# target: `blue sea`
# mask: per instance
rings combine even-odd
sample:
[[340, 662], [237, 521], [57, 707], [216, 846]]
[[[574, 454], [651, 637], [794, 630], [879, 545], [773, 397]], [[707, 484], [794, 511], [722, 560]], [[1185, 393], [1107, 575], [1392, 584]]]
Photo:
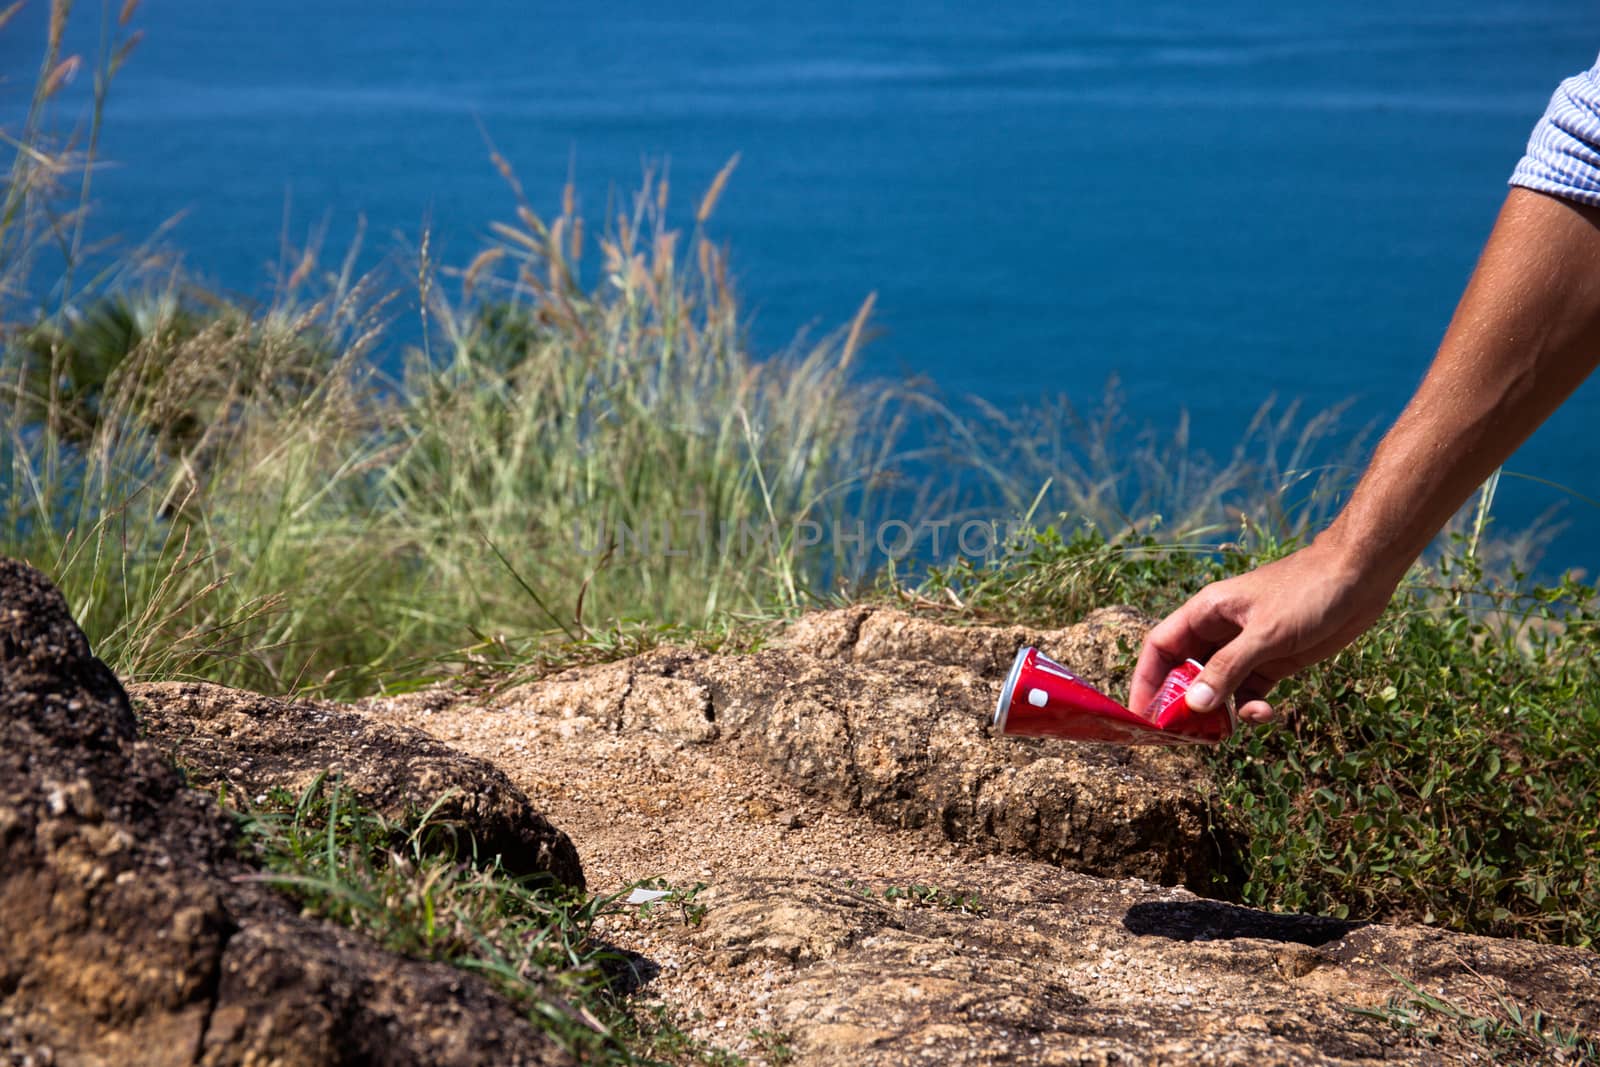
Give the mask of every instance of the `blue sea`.
[[[1318, 407], [1354, 397], [1348, 429], [1393, 417], [1424, 371], [1505, 193], [1505, 180], [1557, 80], [1591, 65], [1600, 46], [1600, 5], [1550, 0], [1348, 0], [1342, 4], [1044, 2], [597, 3], [423, 2], [146, 0], [133, 19], [146, 35], [114, 84], [94, 192], [97, 231], [136, 241], [176, 218], [169, 240], [204, 279], [242, 295], [268, 294], [285, 248], [319, 233], [333, 259], [363, 230], [364, 263], [413, 248], [426, 224], [438, 259], [463, 263], [515, 202], [488, 160], [487, 136], [513, 164], [539, 208], [554, 211], [570, 174], [592, 219], [637, 187], [644, 166], [665, 170], [684, 216], [734, 153], [741, 158], [711, 228], [730, 248], [757, 344], [769, 350], [842, 323], [874, 292], [880, 333], [865, 355], [865, 376], [926, 375], [953, 399], [975, 395], [1009, 408], [1050, 389], [1091, 407], [1116, 375], [1136, 420], [1168, 421], [1176, 392], [1194, 416], [1196, 444], [1224, 452], [1268, 397]], [[1600, 383], [1591, 383], [1512, 460], [1507, 469], [1600, 499]], [[1515, 527], [1556, 506], [1567, 526], [1545, 565], [1600, 570], [1600, 507], [1532, 480], [1507, 479], [1497, 500], [1497, 522]], [[36, 0], [0, 36], [0, 109], [13, 116], [36, 66], [46, 4]], [[80, 0], [73, 44], [92, 50], [100, 7]]]

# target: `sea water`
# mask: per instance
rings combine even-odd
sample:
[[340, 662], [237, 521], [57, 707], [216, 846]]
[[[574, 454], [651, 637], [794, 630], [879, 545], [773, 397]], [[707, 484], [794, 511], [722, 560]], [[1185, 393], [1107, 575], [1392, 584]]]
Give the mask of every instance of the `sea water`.
[[[769, 350], [844, 322], [874, 292], [879, 334], [865, 353], [863, 375], [926, 375], [950, 398], [978, 395], [1005, 409], [1057, 389], [1090, 408], [1115, 374], [1135, 419], [1163, 420], [1176, 385], [1194, 418], [1196, 445], [1224, 452], [1265, 400], [1356, 401], [1347, 429], [1393, 417], [1424, 371], [1505, 192], [1504, 182], [1557, 80], [1589, 66], [1600, 49], [1600, 6], [1548, 0], [1427, 0], [1306, 5], [1222, 0], [1212, 4], [1012, 1], [1002, 4], [822, 0], [800, 4], [419, 2], [147, 0], [134, 17], [146, 36], [113, 86], [94, 190], [96, 232], [138, 239], [177, 218], [167, 241], [211, 284], [249, 297], [267, 294], [287, 252], [322, 231], [325, 254], [337, 259], [362, 228], [364, 264], [413, 249], [426, 224], [436, 260], [464, 262], [515, 202], [488, 160], [488, 139], [510, 160], [540, 210], [554, 210], [569, 174], [591, 219], [637, 186], [643, 166], [665, 169], [684, 214], [734, 153], [741, 159], [713, 220], [712, 235], [729, 245], [757, 344]], [[1600, 385], [1590, 384], [1510, 462], [1507, 469], [1600, 499]], [[1600, 570], [1600, 506], [1530, 480], [1503, 481], [1495, 517], [1509, 529], [1557, 505], [1567, 528], [1545, 564]], [[0, 108], [13, 117], [34, 73], [46, 4], [34, 2], [0, 36]], [[74, 46], [92, 49], [97, 5], [80, 2]]]

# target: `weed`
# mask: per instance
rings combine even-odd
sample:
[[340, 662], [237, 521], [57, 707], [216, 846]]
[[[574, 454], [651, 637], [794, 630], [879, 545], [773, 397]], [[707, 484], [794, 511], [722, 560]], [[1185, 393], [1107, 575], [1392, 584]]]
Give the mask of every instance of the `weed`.
[[792, 1044], [793, 1039], [792, 1035], [784, 1031], [773, 1029], [755, 1028], [750, 1031], [750, 1037], [761, 1051], [770, 1067], [784, 1067], [795, 1060], [797, 1053]]
[[931, 570], [920, 591], [935, 601], [953, 593], [963, 615], [983, 620], [1041, 626], [1074, 621], [1096, 608], [1109, 604], [1125, 604], [1151, 613], [1181, 600], [1225, 572], [1216, 546], [1162, 544], [1149, 535], [1113, 539], [1087, 525], [1070, 526], [1065, 534], [1056, 524], [1027, 533], [998, 563], [983, 565], [965, 558]]
[[1285, 724], [1252, 731], [1212, 756], [1222, 814], [1250, 840], [1244, 896], [1251, 903], [1337, 915], [1407, 917], [1480, 933], [1590, 945], [1600, 936], [1600, 803], [1596, 795], [1594, 753], [1600, 745], [1600, 661], [1580, 651], [1600, 625], [1600, 603], [1593, 588], [1568, 582], [1553, 588], [1507, 589], [1460, 562], [1417, 573], [1372, 632], [1333, 660], [1284, 687], [1279, 702], [1292, 711]]
[[1600, 1064], [1600, 1042], [1575, 1026], [1565, 1030], [1540, 1010], [1522, 1005], [1495, 991], [1493, 1008], [1487, 1012], [1471, 1011], [1441, 996], [1422, 989], [1418, 984], [1389, 969], [1390, 976], [1404, 988], [1378, 1007], [1346, 1007], [1351, 1013], [1377, 1019], [1431, 1044], [1439, 1040], [1445, 1027], [1485, 1045], [1497, 1062]]
[[[1340, 655], [1279, 687], [1274, 701], [1288, 712], [1279, 725], [1250, 729], [1210, 754], [1216, 817], [1248, 843], [1241, 896], [1254, 905], [1340, 916], [1405, 918], [1480, 933], [1590, 945], [1600, 936], [1600, 813], [1593, 754], [1600, 746], [1600, 661], [1591, 652], [1600, 621], [1600, 593], [1571, 578], [1548, 588], [1527, 583], [1516, 570], [1495, 578], [1458, 539], [1415, 568], [1376, 627]], [[1146, 539], [1116, 544], [1089, 530], [1064, 537], [1047, 527], [1007, 560], [988, 568], [956, 568], [935, 572], [927, 588], [951, 587], [969, 616], [1042, 625], [1068, 622], [1100, 603], [1132, 603], [1154, 613], [1169, 610], [1210, 581], [1248, 569], [1293, 547], [1264, 536], [1211, 553], [1166, 551]], [[1128, 665], [1139, 650], [1122, 650]]]
[[666, 894], [638, 904], [638, 913], [641, 919], [650, 919], [659, 908], [675, 908], [683, 925], [688, 926], [700, 926], [707, 911], [707, 905], [697, 901], [698, 895], [708, 887], [703, 881], [686, 888], [676, 887], [664, 879], [656, 878], [641, 881], [635, 884], [636, 888], [661, 892]]
[[985, 914], [988, 909], [977, 894], [950, 890], [934, 886], [915, 883], [903, 885], [892, 884], [879, 891], [874, 891], [870, 886], [848, 879], [845, 884], [847, 888], [869, 899], [880, 899], [894, 906], [905, 907], [919, 907], [977, 915]]
[[264, 870], [257, 878], [295, 896], [306, 912], [362, 932], [390, 950], [418, 958], [444, 961], [482, 974], [528, 1011], [531, 1018], [569, 1049], [626, 1061], [627, 1051], [614, 1036], [565, 1004], [598, 1003], [605, 995], [615, 954], [593, 938], [594, 923], [613, 904], [610, 898], [586, 898], [550, 884], [512, 878], [495, 861], [481, 866], [439, 845], [455, 836], [433, 817], [438, 805], [397, 824], [360, 805], [339, 783], [320, 776], [298, 795], [277, 788], [239, 813], [242, 833]]

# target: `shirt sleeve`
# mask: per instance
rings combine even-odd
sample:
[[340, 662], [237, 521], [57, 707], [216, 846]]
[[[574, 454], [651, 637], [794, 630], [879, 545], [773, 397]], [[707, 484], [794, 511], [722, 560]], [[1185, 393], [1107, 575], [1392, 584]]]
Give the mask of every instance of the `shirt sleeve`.
[[1546, 111], [1533, 130], [1525, 154], [1513, 172], [1509, 184], [1546, 193], [1589, 205], [1600, 206], [1600, 60], [1593, 69], [1563, 81], [1552, 96]]

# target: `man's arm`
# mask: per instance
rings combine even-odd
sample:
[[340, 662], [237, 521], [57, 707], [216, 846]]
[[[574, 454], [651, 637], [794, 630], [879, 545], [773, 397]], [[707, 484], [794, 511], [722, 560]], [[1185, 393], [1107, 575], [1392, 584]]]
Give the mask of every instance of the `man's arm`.
[[1517, 187], [1510, 192], [1436, 357], [1422, 384], [1378, 448], [1346, 507], [1312, 545], [1255, 571], [1207, 587], [1148, 634], [1135, 672], [1129, 706], [1145, 707], [1170, 669], [1189, 657], [1207, 664], [1189, 694], [1190, 706], [1209, 711], [1227, 694], [1238, 694], [1241, 718], [1260, 723], [1274, 714], [1265, 697], [1277, 681], [1344, 648], [1377, 619], [1408, 567], [1467, 498], [1600, 363], [1600, 208]]

